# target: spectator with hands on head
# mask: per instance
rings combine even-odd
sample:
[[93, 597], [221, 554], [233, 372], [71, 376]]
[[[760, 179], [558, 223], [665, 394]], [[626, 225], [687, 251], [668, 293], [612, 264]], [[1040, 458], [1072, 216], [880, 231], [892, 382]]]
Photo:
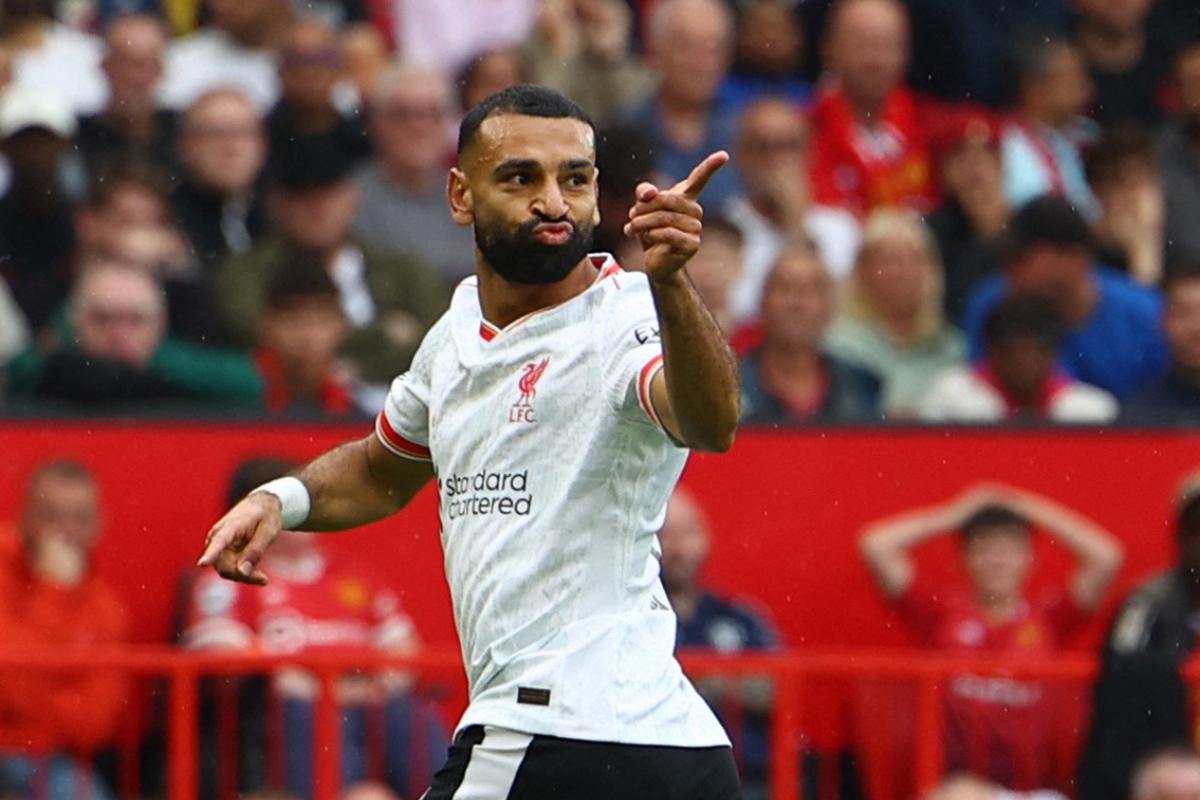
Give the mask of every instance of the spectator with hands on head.
[[[1096, 523], [1050, 499], [1020, 488], [982, 483], [948, 502], [915, 510], [869, 525], [860, 541], [860, 550], [879, 589], [927, 645], [948, 653], [988, 653], [999, 656], [1046, 655], [1060, 651], [1066, 639], [1098, 609], [1122, 562], [1122, 551], [1116, 539]], [[946, 696], [946, 762], [949, 770], [969, 770], [1017, 790], [1045, 788], [1054, 782], [1053, 746], [1054, 720], [1051, 688], [1034, 682], [968, 675], [952, 676]], [[1034, 525], [1068, 548], [1077, 560], [1076, 569], [1063, 586], [1033, 597], [1025, 586], [1036, 563], [1030, 534]], [[961, 536], [961, 561], [968, 582], [964, 590], [944, 588], [919, 571], [912, 551], [922, 543], [953, 532]]]

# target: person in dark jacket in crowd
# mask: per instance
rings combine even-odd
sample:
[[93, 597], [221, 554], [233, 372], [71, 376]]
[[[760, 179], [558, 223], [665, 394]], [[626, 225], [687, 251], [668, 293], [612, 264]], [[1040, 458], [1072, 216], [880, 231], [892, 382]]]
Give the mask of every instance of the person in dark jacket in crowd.
[[1126, 800], [1137, 761], [1162, 746], [1189, 743], [1191, 732], [1188, 693], [1178, 669], [1195, 645], [1193, 622], [1200, 607], [1200, 473], [1192, 474], [1178, 492], [1175, 534], [1179, 558], [1174, 566], [1142, 583], [1125, 599], [1110, 630], [1102, 652], [1102, 671], [1095, 688], [1092, 726], [1078, 770], [1078, 800]]

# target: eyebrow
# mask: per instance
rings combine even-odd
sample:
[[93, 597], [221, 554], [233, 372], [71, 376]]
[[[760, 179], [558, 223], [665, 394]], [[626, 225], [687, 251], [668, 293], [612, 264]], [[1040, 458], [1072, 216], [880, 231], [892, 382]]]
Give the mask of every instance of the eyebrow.
[[[533, 159], [508, 159], [497, 165], [494, 170], [495, 173], [510, 171], [535, 170], [540, 168], [540, 163]], [[565, 171], [571, 171], [594, 168], [592, 162], [587, 159], [573, 159], [564, 163], [560, 168]]]
[[495, 173], [510, 171], [532, 170], [537, 169], [540, 165], [536, 160], [530, 159], [509, 159], [500, 163], [494, 170]]

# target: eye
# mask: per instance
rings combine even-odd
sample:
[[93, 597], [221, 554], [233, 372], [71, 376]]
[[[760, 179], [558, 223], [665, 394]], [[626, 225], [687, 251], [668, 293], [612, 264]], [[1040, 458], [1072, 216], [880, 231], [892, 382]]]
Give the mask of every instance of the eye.
[[569, 176], [567, 180], [570, 185], [576, 187], [582, 187], [588, 185], [589, 181], [588, 176], [582, 173], [576, 173]]
[[513, 173], [505, 179], [505, 183], [520, 186], [524, 186], [530, 184], [530, 179], [528, 175], [524, 173]]

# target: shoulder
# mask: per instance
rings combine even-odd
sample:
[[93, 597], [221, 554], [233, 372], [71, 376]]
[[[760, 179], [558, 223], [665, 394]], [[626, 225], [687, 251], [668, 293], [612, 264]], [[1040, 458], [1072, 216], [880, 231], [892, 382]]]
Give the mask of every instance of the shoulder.
[[1051, 415], [1056, 420], [1066, 422], [1109, 422], [1116, 418], [1119, 409], [1117, 401], [1110, 393], [1086, 383], [1077, 382], [1072, 384], [1055, 400]]
[[131, 620], [128, 608], [114, 588], [102, 578], [93, 576], [88, 583], [86, 609], [78, 609], [80, 613], [86, 615], [90, 625], [101, 631], [102, 635], [111, 640], [121, 640], [127, 638]]
[[1125, 309], [1153, 317], [1156, 323], [1163, 303], [1161, 294], [1155, 289], [1138, 284], [1121, 273], [1104, 266], [1096, 266], [1096, 273], [1103, 291], [1107, 298], [1119, 303]]
[[53, 28], [48, 41], [48, 48], [52, 48], [56, 51], [56, 55], [68, 52], [86, 57], [92, 57], [99, 58], [103, 52], [103, 46], [99, 38], [90, 34], [75, 30], [65, 25], [59, 24]]
[[956, 365], [946, 369], [935, 375], [930, 385], [930, 394], [948, 396], [977, 392], [986, 389], [991, 390], [975, 373], [968, 365]]
[[873, 371], [868, 368], [844, 359], [835, 354], [825, 354], [824, 359], [832, 379], [836, 381], [847, 382], [877, 390], [882, 384], [881, 378]]
[[992, 275], [979, 283], [969, 296], [964, 316], [967, 334], [974, 334], [972, 327], [981, 325], [983, 317], [995, 304], [1003, 293], [1005, 285], [1003, 275]]
[[209, 56], [226, 48], [226, 44], [222, 36], [216, 30], [202, 29], [175, 40], [169, 46], [167, 53], [168, 59], [183, 59]]

